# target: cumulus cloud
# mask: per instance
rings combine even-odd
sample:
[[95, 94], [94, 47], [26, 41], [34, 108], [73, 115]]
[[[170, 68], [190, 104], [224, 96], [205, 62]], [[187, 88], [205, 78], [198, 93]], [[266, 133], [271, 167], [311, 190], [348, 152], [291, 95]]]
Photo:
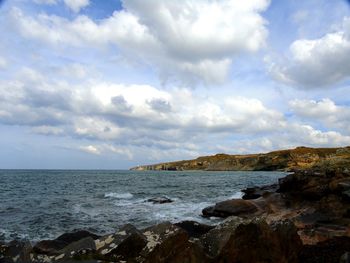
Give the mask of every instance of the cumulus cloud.
[[346, 80], [350, 77], [350, 17], [345, 17], [341, 28], [337, 31], [329, 33], [318, 39], [300, 39], [293, 42], [290, 47], [290, 56], [280, 61], [270, 61], [270, 69], [275, 78], [289, 84], [301, 87], [312, 88], [318, 88], [327, 87]]
[[101, 153], [96, 147], [92, 145], [87, 145], [89, 146], [81, 146], [79, 149], [87, 153], [98, 155], [102, 154]]
[[53, 5], [57, 4], [57, 0], [34, 0], [35, 3], [38, 4]]
[[[1, 80], [0, 85], [0, 123], [10, 125], [29, 127], [31, 132], [51, 136], [67, 136], [78, 141], [91, 142], [78, 149], [94, 154], [114, 154], [130, 159], [143, 154], [152, 160], [160, 160], [167, 156], [171, 159], [188, 157], [221, 151], [232, 153], [243, 152], [264, 151], [301, 145], [314, 146], [330, 146], [350, 144], [348, 126], [349, 108], [336, 105], [331, 101], [326, 99], [319, 102], [294, 100], [289, 102], [297, 121], [290, 122], [282, 113], [266, 107], [259, 99], [236, 96], [228, 96], [221, 99], [205, 96], [193, 90], [176, 88], [164, 90], [148, 85], [126, 85], [89, 79], [75, 84], [62, 83], [60, 80], [46, 76], [32, 69], [25, 68], [11, 81]], [[318, 130], [308, 123], [311, 118], [315, 122], [322, 122], [324, 118], [330, 125], [327, 131]], [[234, 137], [251, 138], [245, 141]], [[339, 125], [343, 119], [343, 126]]]
[[[22, 35], [56, 45], [64, 44], [77, 46], [86, 45], [116, 45], [126, 54], [131, 54], [139, 60], [156, 68], [160, 75], [165, 80], [174, 76], [186, 82], [203, 81], [207, 83], [214, 83], [223, 82], [227, 76], [229, 68], [236, 56], [246, 52], [254, 52], [264, 47], [268, 32], [266, 22], [260, 14], [269, 6], [269, 0], [250, 0], [242, 2], [237, 0], [207, 1], [186, 0], [182, 2], [154, 0], [150, 1], [132, 0], [124, 0], [123, 5], [124, 9], [113, 13], [110, 17], [97, 22], [86, 16], [78, 16], [74, 19], [70, 20], [57, 16], [41, 14], [35, 17], [26, 16], [18, 8], [11, 11], [12, 20]], [[87, 1], [69, 1], [64, 2], [81, 3]]]
[[338, 105], [333, 101], [329, 99], [323, 99], [319, 101], [311, 100], [293, 100], [288, 103], [294, 113], [298, 116], [321, 123], [328, 128], [338, 129], [349, 134], [350, 132], [350, 106], [342, 106]]
[[166, 91], [147, 85], [127, 85], [104, 82], [88, 81], [81, 84], [69, 85], [43, 75], [32, 69], [24, 68], [13, 81], [0, 81], [0, 122], [9, 125], [16, 125], [29, 126], [33, 132], [48, 135], [64, 135], [79, 139], [84, 139], [143, 147], [152, 147], [164, 149], [181, 148], [193, 151], [193, 143], [213, 134], [224, 136], [237, 133], [259, 134], [273, 130], [284, 125], [283, 115], [276, 111], [265, 107], [262, 102], [256, 99], [234, 96], [219, 100], [212, 98], [204, 98], [190, 90], [174, 88]]
[[331, 146], [339, 146], [350, 145], [350, 136], [341, 134], [340, 132], [332, 131], [323, 131], [316, 129], [309, 125], [305, 125], [295, 123], [290, 125], [290, 129], [292, 129], [294, 133], [291, 136], [289, 140], [294, 144], [299, 142], [299, 145], [322, 146], [328, 147]]
[[64, 0], [64, 3], [73, 11], [77, 13], [83, 8], [89, 5], [90, 4], [89, 0]]

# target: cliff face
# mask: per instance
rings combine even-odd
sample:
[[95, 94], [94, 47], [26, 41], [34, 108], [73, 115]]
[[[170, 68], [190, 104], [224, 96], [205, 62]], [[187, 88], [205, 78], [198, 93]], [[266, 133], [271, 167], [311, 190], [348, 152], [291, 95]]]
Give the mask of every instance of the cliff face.
[[213, 156], [207, 156], [196, 158], [198, 159], [147, 165], [134, 167], [130, 170], [171, 170], [175, 171], [188, 170], [226, 171], [268, 171], [283, 170], [306, 169], [316, 167], [325, 167], [323, 168], [349, 165], [350, 168], [350, 146], [342, 148], [318, 148], [298, 147], [294, 149], [275, 151], [267, 153], [243, 155], [237, 155], [217, 154]]

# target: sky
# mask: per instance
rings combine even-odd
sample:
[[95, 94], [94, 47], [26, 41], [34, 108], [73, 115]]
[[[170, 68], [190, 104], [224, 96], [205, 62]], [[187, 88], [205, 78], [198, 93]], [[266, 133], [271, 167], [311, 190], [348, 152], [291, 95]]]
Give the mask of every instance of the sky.
[[126, 169], [136, 165], [194, 158], [218, 153], [239, 154], [263, 152], [300, 146], [321, 147], [350, 146], [350, 2], [343, 0], [181, 0], [0, 0], [0, 168], [61, 169]]

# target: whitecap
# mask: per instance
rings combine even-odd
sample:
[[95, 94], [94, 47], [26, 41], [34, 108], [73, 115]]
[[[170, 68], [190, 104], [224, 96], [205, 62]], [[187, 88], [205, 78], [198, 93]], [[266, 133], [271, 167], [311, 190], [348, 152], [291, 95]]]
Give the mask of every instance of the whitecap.
[[241, 199], [243, 197], [243, 193], [240, 191], [235, 193], [229, 198], [234, 199]]
[[106, 198], [110, 198], [125, 199], [129, 199], [133, 198], [133, 195], [132, 194], [127, 192], [128, 193], [122, 193], [108, 192], [110, 193], [105, 193], [104, 197]]

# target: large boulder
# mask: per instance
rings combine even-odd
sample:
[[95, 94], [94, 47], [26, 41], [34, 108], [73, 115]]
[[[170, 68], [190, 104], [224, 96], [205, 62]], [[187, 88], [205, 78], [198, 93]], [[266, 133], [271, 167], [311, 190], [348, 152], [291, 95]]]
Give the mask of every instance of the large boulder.
[[168, 222], [166, 222], [147, 228], [143, 232], [147, 240], [147, 244], [141, 252], [137, 262], [152, 263], [198, 263], [202, 262], [204, 263], [208, 261], [200, 246], [193, 242], [190, 242], [188, 234], [182, 229]]
[[226, 244], [222, 249], [220, 255], [216, 258], [215, 262], [250, 263], [248, 262], [261, 263], [265, 262], [288, 263], [298, 262], [298, 256], [301, 246], [301, 242], [298, 236], [295, 228], [292, 223], [280, 223], [280, 225], [269, 226], [264, 220], [254, 220], [248, 223], [238, 225], [234, 232], [230, 237]]
[[55, 255], [59, 253], [59, 250], [63, 249], [63, 248], [72, 243], [78, 241], [87, 237], [91, 237], [93, 239], [97, 239], [99, 236], [89, 232], [87, 231], [82, 230], [74, 232], [68, 233], [63, 234], [57, 238], [53, 240], [44, 240], [39, 242], [33, 247], [33, 251], [38, 254]]
[[215, 227], [213, 226], [199, 223], [195, 221], [184, 221], [174, 224], [186, 231], [191, 238], [198, 238], [207, 233], [212, 229]]
[[96, 250], [95, 240], [91, 237], [87, 237], [77, 241], [76, 241], [68, 245], [58, 252], [59, 256], [55, 258], [59, 258], [63, 260], [67, 260], [71, 258], [78, 259], [91, 259]]
[[3, 263], [12, 262], [16, 262], [21, 263], [30, 262], [30, 252], [32, 249], [32, 247], [29, 241], [19, 241], [16, 240], [12, 241], [7, 244], [0, 244], [0, 262], [5, 262]]
[[258, 207], [252, 202], [248, 200], [236, 199], [230, 199], [232, 200], [228, 200], [217, 203], [213, 206], [208, 207], [203, 209], [202, 213], [204, 217], [222, 217], [224, 218], [230, 216], [242, 216], [251, 215], [257, 212], [258, 211]]
[[202, 236], [199, 241], [201, 245], [204, 249], [206, 253], [210, 256], [211, 259], [215, 259], [221, 254], [223, 249], [226, 245], [229, 240], [234, 233], [237, 227], [247, 221], [239, 217], [233, 216], [227, 218], [221, 223], [207, 233]]
[[242, 199], [246, 200], [255, 199], [262, 197], [268, 193], [272, 193], [276, 192], [278, 188], [278, 184], [271, 184], [273, 185], [269, 185], [258, 187], [260, 186], [250, 187], [244, 189], [241, 191], [245, 194], [242, 197]]
[[147, 241], [143, 233], [130, 224], [128, 224], [119, 229], [116, 233], [102, 237], [99, 239], [95, 240], [96, 250], [96, 258], [104, 260], [113, 261], [131, 261], [138, 256], [142, 249], [146, 246]]

